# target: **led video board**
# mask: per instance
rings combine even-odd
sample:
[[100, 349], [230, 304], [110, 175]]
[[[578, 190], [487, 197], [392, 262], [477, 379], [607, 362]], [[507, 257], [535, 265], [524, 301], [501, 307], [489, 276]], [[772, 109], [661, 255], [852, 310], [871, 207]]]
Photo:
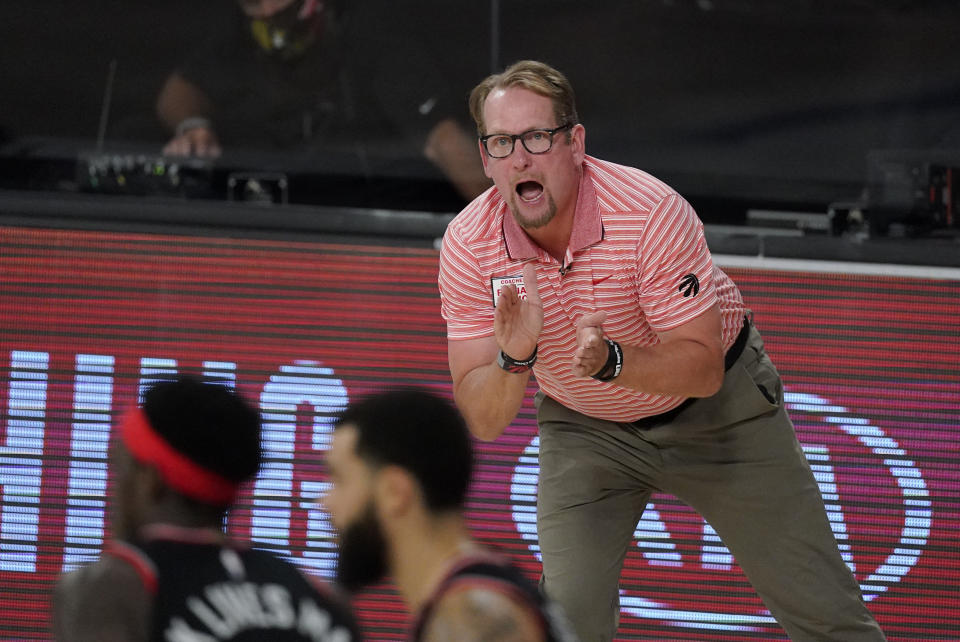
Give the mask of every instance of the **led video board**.
[[[290, 558], [307, 572], [329, 578], [335, 563], [332, 527], [315, 501], [327, 484], [321, 458], [330, 438], [331, 419], [349, 400], [382, 388], [415, 384], [450, 395], [445, 340], [436, 285], [438, 252], [432, 249], [380, 244], [349, 244], [0, 227], [0, 639], [48, 639], [49, 593], [57, 575], [96, 558], [110, 532], [109, 445], [119, 416], [154, 378], [176, 370], [204, 375], [236, 388], [260, 406], [264, 419], [265, 465], [227, 521], [228, 532]], [[890, 639], [960, 639], [960, 374], [960, 280], [730, 268], [785, 380], [786, 400], [806, 454], [815, 472], [842, 552]], [[785, 639], [708, 523], [672, 497], [656, 494], [636, 530], [622, 576], [620, 639], [705, 640]], [[479, 456], [468, 504], [469, 522], [476, 537], [507, 554], [534, 579], [539, 573], [534, 515], [538, 441], [530, 399], [515, 422], [498, 441], [477, 444]], [[388, 584], [357, 595], [355, 606], [369, 639], [400, 640], [408, 622], [402, 603]]]

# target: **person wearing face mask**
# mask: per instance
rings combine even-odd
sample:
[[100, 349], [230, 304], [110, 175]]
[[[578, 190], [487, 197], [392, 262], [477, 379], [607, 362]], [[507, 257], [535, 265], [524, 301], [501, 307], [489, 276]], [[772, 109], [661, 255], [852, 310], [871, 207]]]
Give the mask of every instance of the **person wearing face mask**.
[[322, 502], [338, 532], [337, 580], [345, 589], [354, 590], [390, 577], [413, 616], [410, 641], [572, 642], [576, 640], [556, 606], [544, 599], [529, 581], [503, 558], [479, 545], [471, 537], [462, 512], [474, 463], [470, 436], [459, 414], [449, 402], [425, 390], [413, 388], [379, 393], [351, 404], [338, 419], [325, 461], [331, 485]]
[[572, 86], [562, 72], [530, 59], [484, 79], [471, 93], [470, 106], [479, 134], [478, 151], [495, 185], [465, 208], [447, 227], [440, 256], [439, 283], [455, 399], [475, 437], [495, 440], [515, 418], [524, 402], [531, 373], [535, 374], [540, 467], [536, 526], [543, 564], [542, 589], [563, 607], [582, 640], [607, 641], [615, 637], [620, 609], [618, 583], [624, 559], [652, 491], [672, 493], [700, 513], [722, 538], [775, 618], [794, 640], [875, 641], [884, 639], [838, 549], [816, 481], [800, 447], [785, 408], [782, 383], [733, 281], [713, 263], [697, 213], [679, 193], [647, 173], [586, 155], [586, 129], [578, 118]]
[[427, 52], [400, 28], [387, 3], [375, 8], [366, 3], [336, 3], [332, 0], [237, 0], [238, 8], [167, 78], [155, 103], [158, 117], [173, 134], [163, 153], [176, 156], [217, 157], [226, 149], [255, 149], [290, 152], [301, 157], [317, 150], [370, 157], [424, 158], [435, 166], [464, 199], [472, 198], [489, 186], [466, 129], [454, 118], [446, 82]]

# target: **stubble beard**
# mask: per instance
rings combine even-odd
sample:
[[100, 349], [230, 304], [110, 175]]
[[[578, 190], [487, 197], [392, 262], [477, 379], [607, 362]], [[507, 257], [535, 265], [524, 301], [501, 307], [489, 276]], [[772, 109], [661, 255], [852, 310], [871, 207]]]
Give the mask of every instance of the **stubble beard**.
[[552, 221], [557, 212], [557, 206], [551, 195], [545, 193], [547, 204], [546, 210], [538, 217], [532, 220], [524, 217], [521, 213], [518, 202], [519, 196], [516, 195], [510, 200], [509, 205], [513, 217], [520, 227], [526, 230], [532, 230], [542, 228]]

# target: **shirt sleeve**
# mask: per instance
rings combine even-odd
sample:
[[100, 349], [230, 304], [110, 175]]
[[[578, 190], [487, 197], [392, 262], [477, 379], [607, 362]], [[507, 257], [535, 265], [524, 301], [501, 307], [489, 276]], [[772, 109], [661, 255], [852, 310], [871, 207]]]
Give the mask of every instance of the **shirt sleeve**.
[[451, 224], [445, 233], [441, 249], [438, 282], [441, 299], [441, 313], [447, 324], [447, 335], [449, 339], [467, 339], [493, 336], [494, 307], [489, 283], [485, 283], [476, 259], [459, 236], [455, 227]]
[[718, 301], [713, 278], [713, 264], [703, 232], [703, 226], [690, 204], [678, 194], [671, 194], [661, 200], [653, 210], [640, 240], [638, 267], [639, 303], [651, 327], [658, 332], [673, 329], [699, 316], [711, 308]]

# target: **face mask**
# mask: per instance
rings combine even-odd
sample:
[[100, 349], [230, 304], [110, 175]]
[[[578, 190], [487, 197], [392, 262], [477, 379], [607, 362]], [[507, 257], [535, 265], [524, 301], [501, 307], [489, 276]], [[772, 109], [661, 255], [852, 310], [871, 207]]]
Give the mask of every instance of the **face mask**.
[[291, 60], [300, 57], [315, 41], [319, 35], [323, 22], [323, 4], [318, 0], [298, 0], [268, 18], [254, 18], [250, 20], [250, 30], [255, 42], [267, 53], [283, 60]]

